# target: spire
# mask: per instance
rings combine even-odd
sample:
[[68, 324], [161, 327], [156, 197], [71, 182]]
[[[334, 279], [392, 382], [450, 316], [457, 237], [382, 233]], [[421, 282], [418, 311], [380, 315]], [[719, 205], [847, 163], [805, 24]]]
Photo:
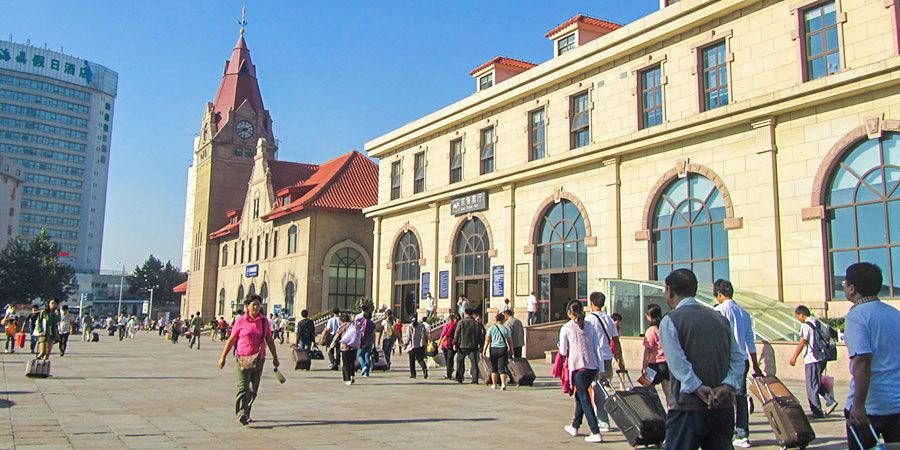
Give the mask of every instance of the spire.
[[256, 77], [255, 67], [252, 63], [249, 51], [243, 36], [246, 23], [242, 15], [240, 36], [234, 49], [230, 60], [226, 62], [224, 73], [213, 106], [219, 118], [217, 129], [221, 129], [228, 118], [227, 114], [229, 109], [236, 109], [246, 100], [257, 113], [263, 112], [264, 108]]

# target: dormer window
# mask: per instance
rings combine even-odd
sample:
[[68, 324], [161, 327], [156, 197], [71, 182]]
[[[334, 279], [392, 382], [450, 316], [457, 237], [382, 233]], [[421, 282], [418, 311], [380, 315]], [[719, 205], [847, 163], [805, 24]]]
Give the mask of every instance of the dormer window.
[[558, 40], [558, 49], [557, 56], [561, 55], [570, 50], [576, 47], [575, 33], [569, 35]]
[[493, 73], [489, 73], [479, 78], [479, 90], [483, 90], [492, 87], [494, 83]]
[[289, 204], [290, 202], [290, 195], [286, 195], [281, 198], [281, 206], [284, 206]]

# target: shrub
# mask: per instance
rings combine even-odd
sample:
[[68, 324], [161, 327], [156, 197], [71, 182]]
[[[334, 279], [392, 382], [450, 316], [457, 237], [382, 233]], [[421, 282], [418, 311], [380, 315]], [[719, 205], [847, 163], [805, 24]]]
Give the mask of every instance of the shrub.
[[828, 325], [833, 329], [843, 331], [845, 330], [845, 317], [836, 317], [832, 318], [824, 318], [818, 319]]

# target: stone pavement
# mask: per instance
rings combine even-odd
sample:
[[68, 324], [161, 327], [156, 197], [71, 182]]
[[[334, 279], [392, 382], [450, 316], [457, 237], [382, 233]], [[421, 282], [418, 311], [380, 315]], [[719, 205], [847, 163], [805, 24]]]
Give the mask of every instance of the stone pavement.
[[[101, 333], [100, 343], [85, 344], [74, 335], [66, 357], [53, 356], [52, 379], [28, 379], [23, 376], [28, 353], [1, 354], [3, 391], [0, 397], [0, 449], [61, 448], [308, 448], [331, 447], [378, 448], [549, 448], [591, 445], [569, 436], [561, 429], [571, 418], [575, 402], [561, 391], [546, 362], [532, 362], [539, 377], [534, 387], [511, 387], [505, 392], [480, 386], [459, 385], [442, 380], [442, 370], [433, 368], [428, 379], [409, 380], [405, 355], [395, 357], [394, 370], [367, 378], [357, 377], [357, 383], [349, 388], [341, 382], [340, 373], [326, 370], [324, 361], [314, 361], [311, 372], [295, 372], [284, 366], [287, 383], [282, 385], [273, 378], [269, 357], [250, 426], [242, 427], [233, 416], [235, 385], [234, 362], [230, 357], [225, 370], [219, 370], [215, 364], [223, 346], [204, 336], [201, 350], [188, 350], [186, 340], [175, 346], [154, 334], [140, 333], [135, 340], [118, 341]], [[836, 416], [813, 424], [819, 436], [810, 449], [844, 449], [843, 421]], [[753, 448], [778, 448], [762, 413], [751, 415]], [[619, 433], [606, 433], [601, 448], [616, 449], [630, 448]], [[289, 348], [285, 345], [278, 348], [285, 366], [290, 366]], [[789, 387], [805, 402], [802, 383], [789, 383]], [[839, 387], [839, 398], [845, 398], [848, 389]]]

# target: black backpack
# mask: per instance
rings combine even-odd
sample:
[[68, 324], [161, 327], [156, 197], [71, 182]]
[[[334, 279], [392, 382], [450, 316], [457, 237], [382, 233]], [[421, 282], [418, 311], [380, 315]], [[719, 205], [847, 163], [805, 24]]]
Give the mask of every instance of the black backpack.
[[836, 332], [829, 326], [822, 321], [818, 321], [818, 326], [814, 328], [811, 324], [806, 323], [815, 332], [814, 344], [811, 348], [816, 359], [820, 361], [837, 361], [837, 345]]

